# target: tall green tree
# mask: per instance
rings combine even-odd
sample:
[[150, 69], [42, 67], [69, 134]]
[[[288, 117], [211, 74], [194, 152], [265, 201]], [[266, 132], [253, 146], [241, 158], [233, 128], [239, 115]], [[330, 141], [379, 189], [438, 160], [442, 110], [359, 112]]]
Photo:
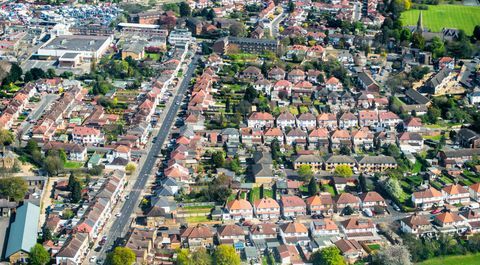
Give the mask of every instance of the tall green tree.
[[350, 166], [346, 165], [340, 165], [336, 167], [334, 171], [334, 175], [338, 177], [342, 177], [347, 178], [352, 176], [353, 174], [352, 168]]
[[82, 190], [81, 185], [79, 181], [75, 181], [72, 188], [71, 195], [71, 201], [74, 203], [76, 203], [80, 201], [82, 196]]
[[193, 260], [195, 265], [211, 265], [212, 263], [212, 258], [205, 248], [202, 247], [195, 250], [192, 254], [192, 260]]
[[177, 258], [175, 262], [176, 265], [193, 265], [192, 260], [190, 256], [190, 252], [189, 249], [179, 249], [177, 252]]
[[473, 35], [474, 36], [476, 40], [480, 40], [480, 25], [476, 25], [474, 28]]
[[179, 10], [181, 18], [182, 17], [187, 17], [191, 16], [191, 9], [189, 5], [185, 2], [181, 2], [179, 5]]
[[299, 176], [300, 179], [304, 181], [310, 180], [313, 176], [313, 172], [311, 166], [309, 165], [302, 165], [298, 168], [297, 172]]
[[25, 196], [28, 189], [28, 187], [26, 181], [19, 177], [7, 177], [5, 178], [0, 178], [0, 197], [2, 197], [8, 199], [12, 199], [17, 202], [22, 200]]
[[14, 141], [14, 137], [12, 133], [12, 132], [9, 131], [4, 129], [1, 129], [0, 132], [0, 146], [7, 146], [11, 145]]
[[214, 253], [214, 257], [213, 261], [214, 261], [213, 265], [240, 265], [241, 261], [234, 248], [230, 245], [221, 245], [219, 246], [218, 246]]
[[29, 255], [29, 259], [28, 264], [33, 265], [44, 265], [49, 263], [50, 261], [50, 255], [46, 249], [40, 244], [36, 243], [30, 250]]
[[222, 151], [218, 151], [212, 154], [212, 161], [217, 168], [220, 168], [224, 166], [225, 162], [225, 153]]
[[125, 247], [116, 247], [113, 252], [110, 253], [107, 257], [106, 264], [111, 265], [131, 265], [135, 262], [136, 258], [136, 256], [134, 252], [129, 248]]
[[44, 161], [44, 169], [51, 175], [58, 175], [63, 168], [64, 168], [64, 164], [58, 155], [57, 156], [51, 155], [52, 156], [47, 156], [45, 160]]
[[310, 196], [316, 195], [319, 191], [319, 187], [316, 179], [312, 177], [310, 180], [309, 184], [308, 185], [308, 191]]
[[327, 247], [315, 252], [311, 255], [310, 261], [315, 265], [346, 265], [346, 263], [344, 259], [340, 253], [340, 250], [335, 246], [331, 246], [333, 247]]

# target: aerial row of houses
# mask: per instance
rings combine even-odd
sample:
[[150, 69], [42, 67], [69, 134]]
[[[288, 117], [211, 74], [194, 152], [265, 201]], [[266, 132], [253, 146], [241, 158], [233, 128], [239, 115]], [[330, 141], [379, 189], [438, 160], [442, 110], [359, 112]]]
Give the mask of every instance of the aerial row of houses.
[[8, 130], [11, 129], [15, 122], [23, 112], [29, 102], [29, 99], [33, 97], [37, 91], [36, 92], [35, 86], [34, 88], [31, 83], [26, 85], [20, 90], [16, 92], [14, 97], [6, 102], [5, 103], [6, 108], [3, 109], [0, 115], [0, 128]]
[[258, 257], [260, 251], [269, 249], [282, 264], [305, 264], [309, 259], [311, 253], [324, 247], [336, 245], [347, 259], [352, 260], [365, 256], [367, 251], [357, 242], [361, 240], [378, 240], [377, 228], [371, 220], [353, 217], [337, 224], [329, 218], [314, 220], [308, 223], [292, 222], [271, 223], [267, 222], [256, 224], [245, 223], [241, 225], [233, 224], [220, 226], [217, 230], [204, 225], [188, 227], [180, 231], [180, 242], [183, 247], [193, 249], [201, 247], [211, 248], [216, 244], [231, 244], [248, 260]]
[[433, 187], [428, 187], [427, 189], [420, 191], [412, 193], [412, 201], [415, 206], [421, 208], [425, 209], [429, 209], [433, 206], [443, 206], [445, 202], [452, 205], [457, 204], [468, 204], [471, 200], [478, 201], [480, 193], [480, 183], [475, 183], [468, 187], [464, 187], [459, 184], [450, 185], [443, 187], [441, 191], [438, 190]]
[[[62, 245], [52, 249], [52, 253], [55, 254], [56, 264], [63, 264], [66, 262], [71, 262], [75, 264], [80, 264], [88, 250], [90, 243], [94, 241], [98, 236], [103, 228], [107, 220], [111, 217], [113, 207], [120, 199], [126, 183], [126, 174], [122, 171], [116, 170], [109, 173], [104, 180], [95, 183], [97, 187], [93, 187], [88, 195], [90, 198], [86, 203], [87, 208], [83, 208], [77, 212], [78, 219], [74, 218], [75, 221], [70, 224], [67, 224], [64, 228], [70, 231], [70, 235]], [[47, 224], [50, 219], [55, 219], [55, 215], [50, 214], [47, 219]]]
[[352, 210], [371, 209], [376, 206], [386, 206], [384, 198], [376, 192], [372, 191], [357, 196], [349, 193], [343, 193], [334, 198], [328, 193], [323, 193], [319, 195], [311, 196], [304, 200], [298, 196], [292, 195], [284, 195], [278, 201], [271, 198], [264, 198], [254, 201], [253, 205], [248, 201], [244, 199], [236, 199], [231, 201], [226, 204], [225, 209], [224, 219], [242, 220], [250, 220], [254, 218], [262, 220], [277, 219], [281, 217], [285, 218], [308, 215], [319, 215], [330, 216], [335, 212], [341, 213], [348, 205]]
[[247, 120], [248, 127], [255, 128], [269, 128], [275, 126], [281, 128], [292, 127], [290, 128], [299, 127], [303, 129], [326, 128], [331, 130], [336, 128], [345, 129], [356, 127], [373, 127], [394, 128], [403, 122], [395, 113], [389, 111], [367, 110], [360, 110], [356, 115], [352, 113], [347, 112], [337, 116], [335, 113], [323, 113], [316, 115], [308, 112], [300, 114], [296, 117], [289, 112], [284, 112], [275, 117], [269, 113], [265, 112], [255, 112], [251, 113]]

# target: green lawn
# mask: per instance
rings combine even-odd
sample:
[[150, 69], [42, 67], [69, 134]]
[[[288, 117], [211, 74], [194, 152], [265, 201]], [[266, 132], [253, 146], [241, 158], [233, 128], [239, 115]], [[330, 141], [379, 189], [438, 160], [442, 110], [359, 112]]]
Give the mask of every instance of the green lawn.
[[67, 169], [76, 169], [81, 168], [84, 164], [83, 162], [67, 161], [64, 164], [64, 168]]
[[191, 206], [189, 207], [185, 207], [181, 208], [182, 213], [183, 212], [194, 213], [206, 213], [210, 212], [213, 207], [211, 206]]
[[476, 265], [480, 264], [480, 253], [475, 254], [465, 255], [456, 256], [442, 257], [431, 259], [428, 260], [417, 264], [418, 265]]
[[369, 249], [370, 248], [373, 252], [373, 250], [378, 250], [382, 247], [378, 244], [369, 244], [367, 245]]
[[331, 194], [333, 196], [335, 196], [336, 195], [334, 187], [331, 185], [323, 185], [324, 188], [325, 186], [325, 190]]
[[209, 220], [207, 216], [197, 216], [193, 217], [187, 217], [186, 219], [187, 223], [194, 223], [209, 222]]
[[[454, 28], [463, 29], [467, 35], [471, 35], [475, 26], [480, 24], [480, 7], [476, 6], [450, 5], [429, 5], [427, 10], [422, 10], [424, 26], [434, 32], [440, 32], [444, 27], [449, 28]], [[410, 10], [402, 13], [401, 18], [402, 21], [405, 26], [413, 26], [417, 24], [420, 10]]]
[[159, 53], [146, 53], [145, 56], [146, 58], [150, 58], [152, 60], [156, 61], [160, 60], [160, 58], [161, 54]]
[[427, 139], [435, 141], [440, 141], [440, 140], [442, 136], [443, 135], [437, 135], [433, 136], [423, 136], [423, 138], [427, 140]]

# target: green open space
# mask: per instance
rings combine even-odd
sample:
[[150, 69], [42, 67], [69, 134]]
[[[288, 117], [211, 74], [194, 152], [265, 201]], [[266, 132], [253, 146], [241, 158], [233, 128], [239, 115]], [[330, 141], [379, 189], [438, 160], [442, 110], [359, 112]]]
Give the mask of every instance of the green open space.
[[417, 24], [418, 19], [420, 12], [422, 12], [423, 22], [423, 26], [433, 32], [440, 32], [444, 28], [452, 28], [463, 29], [467, 35], [471, 35], [475, 26], [480, 24], [480, 6], [447, 5], [429, 5], [427, 10], [421, 10], [413, 9], [403, 12], [401, 16], [402, 23], [407, 26], [413, 26]]
[[187, 223], [197, 223], [208, 222], [210, 221], [207, 216], [196, 216], [192, 217], [187, 217], [186, 219]]
[[67, 169], [76, 169], [81, 168], [84, 164], [83, 162], [67, 161], [64, 164], [64, 168]]
[[417, 263], [417, 265], [470, 265], [476, 265], [480, 264], [480, 253], [475, 254], [464, 255], [454, 256], [440, 257], [438, 258], [430, 259], [420, 263]]

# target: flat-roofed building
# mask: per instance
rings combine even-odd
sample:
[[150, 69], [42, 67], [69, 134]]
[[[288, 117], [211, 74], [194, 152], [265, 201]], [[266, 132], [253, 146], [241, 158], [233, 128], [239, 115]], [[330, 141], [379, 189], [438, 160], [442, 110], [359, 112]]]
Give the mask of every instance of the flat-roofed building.
[[67, 54], [67, 57], [71, 57], [68, 54], [79, 54], [83, 61], [89, 61], [93, 58], [98, 59], [106, 52], [113, 40], [113, 36], [99, 36], [77, 35], [63, 35], [52, 39], [39, 48], [36, 55], [40, 57], [49, 57], [60, 58]]

